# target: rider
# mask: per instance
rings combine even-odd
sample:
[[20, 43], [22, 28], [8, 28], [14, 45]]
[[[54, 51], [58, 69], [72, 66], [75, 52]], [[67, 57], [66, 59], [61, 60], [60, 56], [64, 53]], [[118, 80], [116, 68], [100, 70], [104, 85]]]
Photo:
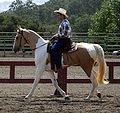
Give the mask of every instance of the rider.
[[53, 45], [51, 48], [51, 57], [53, 57], [57, 70], [58, 71], [60, 69], [64, 68], [64, 66], [62, 66], [62, 61], [61, 63], [62, 55], [62, 54], [59, 50], [62, 48], [66, 47], [66, 46], [70, 41], [71, 33], [71, 29], [69, 21], [67, 20], [67, 16], [68, 17], [66, 13], [67, 11], [65, 9], [61, 8], [58, 9], [60, 10], [55, 10], [54, 13], [56, 13], [60, 21], [60, 23], [57, 34], [56, 34], [51, 38], [53, 39], [57, 39], [57, 40]]

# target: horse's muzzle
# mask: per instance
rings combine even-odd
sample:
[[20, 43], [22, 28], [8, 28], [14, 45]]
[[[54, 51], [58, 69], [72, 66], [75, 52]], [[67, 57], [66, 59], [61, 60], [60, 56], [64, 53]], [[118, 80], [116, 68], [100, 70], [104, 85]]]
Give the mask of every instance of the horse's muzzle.
[[20, 50], [17, 46], [16, 49], [14, 46], [12, 50], [16, 53]]

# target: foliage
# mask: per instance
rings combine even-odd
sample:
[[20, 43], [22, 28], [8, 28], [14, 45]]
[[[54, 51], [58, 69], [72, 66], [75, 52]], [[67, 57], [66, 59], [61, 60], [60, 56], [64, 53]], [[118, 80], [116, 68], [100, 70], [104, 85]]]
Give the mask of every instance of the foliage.
[[92, 19], [90, 30], [89, 28], [89, 33], [92, 34], [96, 32], [105, 33], [112, 33], [110, 32], [119, 33], [120, 31], [120, 0], [103, 0], [103, 2], [100, 10], [95, 13], [95, 15], [93, 15], [91, 21]]
[[101, 0], [50, 0], [46, 3], [42, 5], [36, 5], [32, 0], [28, 0], [25, 2], [24, 2], [21, 0], [16, 0], [11, 3], [10, 8], [8, 11], [0, 13], [0, 31], [15, 31], [17, 26], [17, 25], [21, 25], [23, 27], [35, 30], [36, 31], [46, 31], [55, 32], [57, 28], [59, 23], [58, 20], [53, 12], [54, 12], [54, 10], [61, 8], [59, 7], [65, 8], [68, 12], [69, 18], [73, 31], [80, 32], [87, 32], [90, 25], [90, 18], [96, 11], [100, 9], [101, 4]]

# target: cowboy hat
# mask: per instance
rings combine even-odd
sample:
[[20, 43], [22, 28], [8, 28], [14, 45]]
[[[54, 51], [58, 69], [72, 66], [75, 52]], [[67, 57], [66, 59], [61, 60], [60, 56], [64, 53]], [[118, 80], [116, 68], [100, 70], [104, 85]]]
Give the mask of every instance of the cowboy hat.
[[69, 16], [66, 14], [67, 12], [65, 9], [61, 8], [58, 9], [60, 10], [56, 10], [53, 12], [62, 14], [67, 17]]

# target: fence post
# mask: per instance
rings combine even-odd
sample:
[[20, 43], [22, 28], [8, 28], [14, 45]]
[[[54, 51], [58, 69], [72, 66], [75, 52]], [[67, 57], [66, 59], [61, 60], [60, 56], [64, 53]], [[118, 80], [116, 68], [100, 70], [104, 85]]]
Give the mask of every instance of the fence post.
[[[58, 74], [58, 84], [62, 89], [63, 90], [67, 93], [67, 68], [65, 68], [61, 70]], [[61, 95], [57, 89], [56, 89], [54, 93], [54, 95], [58, 96], [62, 96]]]
[[5, 45], [6, 47], [5, 42], [5, 38], [4, 41], [4, 58], [5, 56]]
[[13, 80], [15, 79], [15, 65], [11, 64], [13, 65], [10, 65], [10, 79]]
[[114, 73], [114, 69], [113, 65], [110, 65], [109, 68], [109, 81], [112, 82], [113, 82], [114, 76], [113, 77]]
[[104, 48], [103, 46], [105, 52], [106, 50], [107, 52], [107, 40], [108, 36], [105, 35], [104, 40]]

